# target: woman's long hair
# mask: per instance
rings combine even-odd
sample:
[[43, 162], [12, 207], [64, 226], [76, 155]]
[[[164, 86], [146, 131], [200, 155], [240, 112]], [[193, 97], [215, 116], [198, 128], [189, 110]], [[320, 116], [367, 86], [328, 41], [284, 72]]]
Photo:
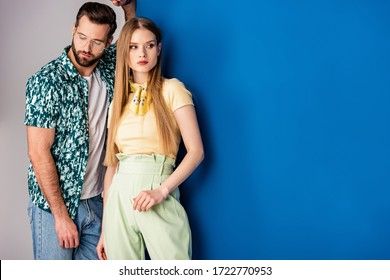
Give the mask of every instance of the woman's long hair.
[[[123, 27], [117, 42], [117, 55], [115, 80], [114, 97], [112, 102], [111, 115], [108, 132], [107, 149], [104, 164], [111, 167], [117, 163], [116, 153], [118, 153], [118, 148], [115, 143], [115, 139], [117, 132], [119, 123], [125, 107], [129, 100], [130, 89], [131, 71], [129, 61], [129, 55], [131, 38], [134, 31], [142, 28], [150, 31], [156, 36], [157, 45], [161, 43], [161, 33], [158, 27], [150, 20], [146, 18], [133, 18], [125, 23]], [[157, 127], [161, 136], [163, 150], [165, 154], [171, 154], [178, 145], [175, 133], [176, 124], [173, 118], [173, 112], [169, 110], [162, 93], [163, 82], [163, 78], [161, 74], [161, 51], [155, 67], [150, 70], [148, 80], [148, 90], [151, 94], [153, 107], [155, 114]]]

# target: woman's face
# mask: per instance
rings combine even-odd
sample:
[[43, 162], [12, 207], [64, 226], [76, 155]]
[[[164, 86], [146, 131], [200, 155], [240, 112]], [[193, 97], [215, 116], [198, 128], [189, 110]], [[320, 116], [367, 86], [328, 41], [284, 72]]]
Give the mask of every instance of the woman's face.
[[129, 60], [130, 68], [133, 70], [134, 82], [141, 83], [146, 82], [148, 78], [148, 74], [150, 70], [154, 68], [157, 63], [158, 57], [160, 53], [161, 49], [161, 43], [157, 45], [156, 37], [152, 32], [146, 29], [140, 28], [142, 29], [136, 29], [133, 33], [130, 42]]

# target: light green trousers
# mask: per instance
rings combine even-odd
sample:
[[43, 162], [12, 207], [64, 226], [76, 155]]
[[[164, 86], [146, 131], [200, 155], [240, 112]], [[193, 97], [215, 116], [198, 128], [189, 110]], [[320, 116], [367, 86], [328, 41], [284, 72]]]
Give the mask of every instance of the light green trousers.
[[107, 200], [105, 204], [103, 216], [105, 249], [108, 259], [117, 259], [121, 260], [128, 259], [141, 260], [145, 259], [145, 245], [151, 260], [174, 260], [181, 259], [186, 260], [191, 259], [191, 233], [186, 212], [179, 201], [179, 190], [175, 189], [164, 201], [152, 207], [149, 211], [139, 212], [133, 209], [133, 200], [142, 190], [151, 190], [159, 187], [162, 182], [173, 172], [174, 159], [160, 155], [134, 155], [126, 156], [118, 154], [119, 162], [117, 170], [113, 178], [111, 187], [108, 192]]

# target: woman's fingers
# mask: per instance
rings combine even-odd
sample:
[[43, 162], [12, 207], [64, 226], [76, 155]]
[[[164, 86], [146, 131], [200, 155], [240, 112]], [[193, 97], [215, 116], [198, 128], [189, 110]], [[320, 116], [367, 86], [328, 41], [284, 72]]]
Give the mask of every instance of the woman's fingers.
[[151, 190], [153, 191], [144, 191], [139, 194], [134, 200], [133, 209], [136, 210], [141, 211], [139, 212], [147, 211], [160, 201], [162, 200], [162, 197], [158, 198], [159, 194], [161, 197], [161, 194], [155, 190]]

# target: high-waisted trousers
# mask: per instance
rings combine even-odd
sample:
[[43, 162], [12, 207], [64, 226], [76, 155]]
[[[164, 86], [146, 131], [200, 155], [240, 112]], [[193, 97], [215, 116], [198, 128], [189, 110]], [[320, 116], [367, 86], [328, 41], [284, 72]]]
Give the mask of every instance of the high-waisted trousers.
[[179, 201], [179, 192], [177, 188], [169, 194], [166, 200], [153, 206], [149, 211], [141, 212], [133, 209], [133, 200], [141, 191], [159, 188], [162, 182], [173, 172], [174, 162], [172, 158], [157, 154], [147, 155], [140, 154], [134, 155], [126, 155], [118, 154], [119, 163], [107, 195], [103, 213], [105, 251], [108, 258], [120, 260], [129, 259], [141, 260], [145, 259], [145, 246], [151, 260], [186, 260], [191, 259], [191, 232], [186, 212]]

